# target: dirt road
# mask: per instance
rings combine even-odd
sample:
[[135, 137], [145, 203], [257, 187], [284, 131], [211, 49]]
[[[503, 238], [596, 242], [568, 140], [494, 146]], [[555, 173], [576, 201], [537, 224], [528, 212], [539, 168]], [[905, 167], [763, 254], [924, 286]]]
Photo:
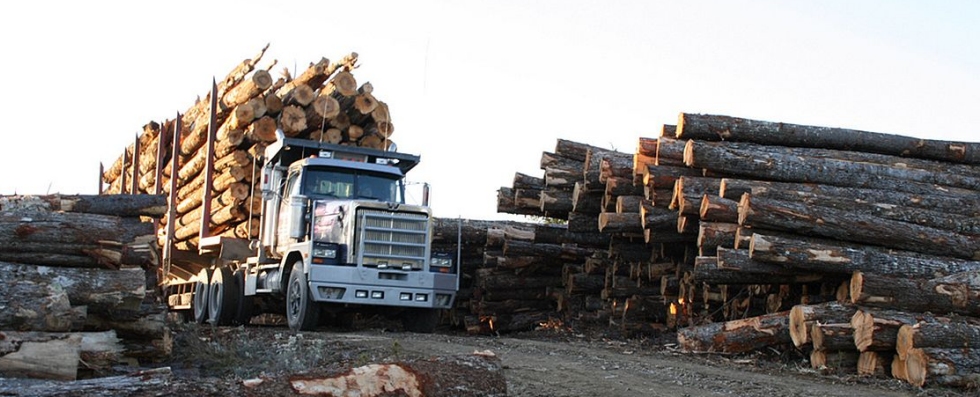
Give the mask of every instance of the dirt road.
[[732, 359], [715, 356], [684, 355], [665, 349], [654, 350], [629, 341], [545, 340], [505, 337], [475, 337], [465, 336], [388, 334], [375, 337], [397, 341], [407, 350], [445, 354], [467, 353], [476, 350], [492, 350], [502, 359], [509, 395], [517, 396], [693, 396], [844, 396], [849, 397], [872, 396], [961, 395], [949, 390], [921, 391], [895, 380], [887, 380], [861, 384], [860, 380], [826, 376], [814, 373], [801, 362], [796, 366], [762, 369], [774, 366], [753, 358]]
[[[242, 384], [240, 380], [277, 371], [281, 374], [298, 373], [314, 368], [353, 366], [399, 359], [457, 355], [489, 350], [500, 358], [509, 396], [757, 396], [762, 397], [785, 396], [961, 396], [976, 395], [974, 391], [933, 388], [918, 389], [894, 379], [821, 374], [811, 370], [801, 355], [776, 360], [773, 352], [736, 356], [682, 354], [671, 348], [669, 336], [663, 341], [595, 338], [579, 334], [539, 331], [507, 336], [469, 336], [456, 333], [417, 334], [381, 329], [363, 329], [355, 331], [328, 330], [295, 334], [286, 329], [260, 327], [213, 329], [203, 328], [184, 332], [191, 337], [179, 339], [175, 356], [182, 361], [173, 363], [183, 377], [218, 377], [227, 381], [226, 385]], [[216, 361], [208, 350], [219, 347], [224, 351]]]

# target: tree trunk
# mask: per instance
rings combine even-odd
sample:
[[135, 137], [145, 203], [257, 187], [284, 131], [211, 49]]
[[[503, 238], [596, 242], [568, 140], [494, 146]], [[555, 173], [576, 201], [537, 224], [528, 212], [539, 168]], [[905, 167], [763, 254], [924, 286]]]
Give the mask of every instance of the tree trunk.
[[572, 191], [552, 189], [543, 189], [540, 194], [540, 210], [545, 213], [547, 217], [561, 219], [567, 219], [567, 213], [573, 210], [572, 195]]
[[701, 221], [735, 223], [738, 223], [738, 201], [732, 200], [717, 196], [705, 194], [700, 203], [699, 213]]
[[855, 312], [850, 322], [853, 329], [855, 346], [859, 351], [874, 350], [878, 351], [895, 350], [898, 331], [902, 325], [913, 324], [923, 321], [928, 322], [937, 322], [936, 317], [927, 313], [915, 313], [892, 310], [868, 308], [861, 308]]
[[[0, 289], [0, 319], [0, 329], [26, 331], [64, 332], [72, 329], [72, 309], [67, 295], [63, 289], [44, 280], [16, 280], [6, 281], [4, 288]], [[5, 279], [10, 280], [9, 275]]]
[[980, 237], [963, 235], [947, 231], [890, 220], [879, 217], [830, 208], [808, 206], [796, 203], [758, 198], [744, 194], [739, 205], [739, 225], [786, 230], [802, 234], [808, 234], [899, 249], [904, 249], [927, 254], [944, 255], [967, 259], [980, 259]]
[[657, 147], [656, 151], [657, 165], [665, 165], [684, 166], [684, 149], [686, 142], [683, 140], [676, 139], [671, 136], [660, 136], [657, 141]]
[[772, 346], [784, 345], [792, 342], [788, 333], [789, 322], [789, 311], [775, 313], [744, 319], [683, 328], [677, 331], [678, 342], [682, 350], [689, 352], [744, 353]]
[[703, 197], [706, 195], [717, 195], [720, 186], [721, 178], [694, 177], [682, 176], [675, 182], [671, 206], [670, 209], [676, 209], [682, 214], [699, 216]]
[[915, 312], [945, 313], [949, 312], [974, 316], [980, 315], [980, 269], [927, 280], [917, 280], [901, 277], [893, 277], [853, 272], [850, 283], [851, 303]]
[[924, 322], [902, 325], [899, 330], [896, 341], [896, 353], [902, 360], [907, 360], [910, 352], [914, 349], [919, 348], [977, 349], [980, 345], [980, 322], [973, 318], [939, 318], [937, 322]]
[[[810, 330], [817, 323], [825, 324], [834, 323], [842, 323], [850, 321], [857, 309], [853, 307], [840, 304], [836, 302], [828, 302], [828, 303], [813, 305], [796, 305], [791, 308], [789, 317], [790, 325], [789, 332], [792, 340], [795, 346], [800, 347], [811, 342]], [[853, 338], [850, 346], [853, 347]]]
[[[0, 394], [7, 396], [24, 396], [39, 397], [72, 396], [125, 395], [133, 396], [142, 395], [161, 395], [175, 393], [177, 389], [184, 393], [185, 388], [177, 385], [173, 382], [170, 367], [162, 367], [154, 369], [138, 371], [126, 375], [97, 378], [68, 382], [54, 380], [42, 382], [34, 381], [22, 383], [9, 378], [0, 385]], [[204, 393], [203, 389], [197, 389], [199, 393]]]
[[96, 214], [124, 217], [132, 217], [145, 216], [158, 217], [166, 212], [166, 197], [162, 195], [149, 195], [145, 194], [127, 195], [57, 195], [27, 196], [8, 196], [0, 197], [0, 210], [7, 212], [19, 212], [31, 209]]
[[907, 251], [900, 251], [872, 246], [849, 244], [834, 241], [758, 233], [752, 235], [749, 247], [751, 257], [756, 260], [784, 265], [806, 270], [844, 274], [858, 272], [896, 277], [937, 277], [970, 270], [980, 270], [980, 262], [926, 255]]
[[812, 324], [808, 335], [810, 336], [814, 351], [852, 351], [857, 352], [853, 337], [854, 330], [849, 323], [822, 323], [818, 320]]
[[75, 306], [82, 305], [88, 306], [88, 313], [111, 313], [116, 316], [121, 316], [138, 310], [146, 292], [146, 279], [145, 272], [138, 268], [115, 270], [72, 268], [57, 268], [0, 262], [0, 274], [4, 274], [7, 282], [20, 281], [56, 285], [64, 289], [70, 303]]
[[692, 167], [704, 168], [721, 173], [776, 181], [820, 183], [846, 187], [888, 189], [918, 194], [937, 194], [945, 192], [954, 192], [965, 194], [980, 187], [980, 178], [939, 172], [834, 158], [806, 156], [784, 153], [775, 147], [758, 145], [750, 149], [748, 144], [741, 144], [736, 148], [721, 142], [709, 142], [690, 140], [685, 149], [685, 165]]
[[906, 361], [906, 367], [909, 383], [917, 387], [922, 387], [927, 384], [941, 386], [950, 386], [976, 388], [980, 383], [980, 349], [944, 348], [917, 348], [911, 350]]
[[[604, 212], [598, 215], [598, 231], [605, 233], [642, 233], [644, 228], [643, 219], [640, 214], [634, 213], [626, 213]], [[676, 216], [672, 221], [676, 223]]]
[[75, 333], [45, 333], [0, 331], [0, 373], [7, 377], [21, 377], [60, 380], [72, 380], [76, 378], [81, 349], [82, 335]]
[[591, 191], [585, 188], [584, 182], [579, 181], [574, 183], [574, 186], [572, 196], [573, 206], [572, 211], [577, 213], [586, 214], [597, 214], [602, 212], [602, 203], [604, 192], [602, 191]]
[[889, 204], [896, 206], [907, 207], [968, 216], [980, 216], [980, 198], [975, 193], [959, 194], [938, 191], [933, 194], [918, 194], [899, 191], [892, 189], [869, 189], [834, 186], [825, 184], [781, 182], [723, 178], [720, 190], [720, 196], [733, 200], [739, 200], [744, 193], [749, 193], [754, 196], [791, 201], [815, 197], [825, 200], [848, 201], [852, 202], [857, 201], [885, 207]]
[[153, 224], [141, 222], [137, 219], [105, 215], [82, 213], [68, 213], [44, 211], [34, 212], [10, 212], [0, 213], [0, 246], [6, 247], [28, 242], [78, 244], [97, 244], [102, 243], [123, 244], [132, 242], [143, 236], [153, 235], [155, 231]]
[[801, 125], [747, 119], [725, 116], [682, 113], [679, 118], [676, 135], [677, 139], [693, 139], [745, 141], [771, 145], [809, 147], [859, 151], [889, 155], [974, 164], [980, 164], [980, 143], [954, 142], [922, 139], [892, 134], [880, 133], [848, 129]]
[[717, 248], [721, 247], [728, 248], [734, 248], [735, 235], [738, 225], [733, 223], [711, 222], [706, 222], [702, 221], [699, 225], [698, 244], [700, 256], [714, 256], [717, 252]]

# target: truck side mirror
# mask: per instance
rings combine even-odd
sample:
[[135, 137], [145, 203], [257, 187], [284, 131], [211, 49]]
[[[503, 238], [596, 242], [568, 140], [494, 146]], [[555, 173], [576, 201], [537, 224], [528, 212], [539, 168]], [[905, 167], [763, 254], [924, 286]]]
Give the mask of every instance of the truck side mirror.
[[424, 206], [429, 206], [430, 186], [428, 183], [423, 183], [422, 204]]

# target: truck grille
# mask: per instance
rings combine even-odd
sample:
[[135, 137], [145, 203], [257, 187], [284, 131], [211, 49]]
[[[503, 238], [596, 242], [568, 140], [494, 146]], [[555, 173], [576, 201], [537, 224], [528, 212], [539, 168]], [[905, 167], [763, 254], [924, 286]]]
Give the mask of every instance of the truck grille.
[[427, 256], [429, 220], [427, 214], [388, 211], [369, 209], [357, 209], [357, 216], [356, 253], [365, 266], [411, 270], [422, 270]]

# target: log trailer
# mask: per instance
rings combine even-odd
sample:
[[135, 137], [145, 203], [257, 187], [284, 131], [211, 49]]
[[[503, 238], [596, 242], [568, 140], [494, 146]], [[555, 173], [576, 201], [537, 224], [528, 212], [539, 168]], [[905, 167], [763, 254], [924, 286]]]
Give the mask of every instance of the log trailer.
[[[253, 315], [268, 312], [284, 313], [292, 330], [312, 330], [323, 314], [347, 319], [353, 313], [372, 311], [401, 316], [407, 331], [431, 333], [440, 321], [440, 310], [452, 308], [459, 285], [458, 252], [433, 252], [431, 243], [433, 223], [426, 184], [420, 205], [407, 204], [405, 174], [419, 163], [419, 156], [390, 151], [326, 143], [312, 140], [283, 137], [280, 131], [277, 141], [269, 145], [257, 163], [261, 195], [259, 238], [249, 239], [209, 235], [211, 193], [204, 188], [200, 238], [196, 249], [177, 249], [172, 239], [175, 228], [176, 187], [171, 184], [169, 213], [160, 231], [163, 235], [161, 268], [157, 275], [169, 308], [194, 321], [219, 325], [248, 323]], [[207, 142], [208, 159], [213, 159], [215, 132], [211, 129]], [[213, 161], [209, 160], [204, 172], [206, 186], [211, 186]], [[179, 121], [173, 145], [175, 159], [181, 135]], [[176, 160], [171, 175], [176, 175]]]

